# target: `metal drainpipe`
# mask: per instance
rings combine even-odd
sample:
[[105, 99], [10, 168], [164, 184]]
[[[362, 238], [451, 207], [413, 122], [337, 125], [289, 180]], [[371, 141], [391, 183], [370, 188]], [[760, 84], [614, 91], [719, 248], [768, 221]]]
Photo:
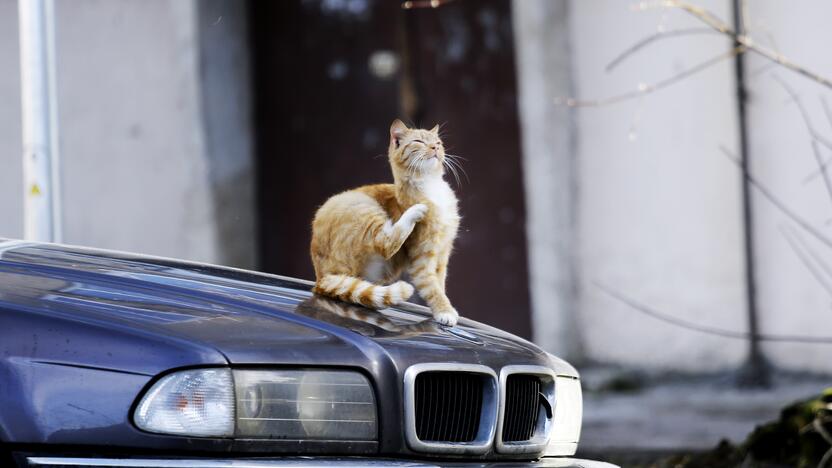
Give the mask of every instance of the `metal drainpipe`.
[[[747, 91], [745, 85], [745, 73], [743, 60], [744, 54], [740, 54], [735, 57], [735, 77], [736, 81], [739, 125], [740, 163], [742, 167], [742, 197], [744, 248], [746, 284], [748, 332], [750, 336], [747, 360], [739, 371], [737, 381], [738, 385], [744, 387], [767, 387], [770, 383], [770, 366], [761, 349], [759, 335], [759, 321], [756, 292], [755, 267], [755, 251], [753, 243], [753, 210], [750, 184], [745, 176], [749, 169], [748, 126], [746, 109]], [[733, 0], [734, 30], [740, 34], [744, 34], [745, 28], [742, 10], [743, 0]]]
[[61, 202], [55, 70], [54, 9], [54, 0], [18, 0], [21, 77], [22, 124], [24, 195], [24, 239], [48, 242], [62, 242]]

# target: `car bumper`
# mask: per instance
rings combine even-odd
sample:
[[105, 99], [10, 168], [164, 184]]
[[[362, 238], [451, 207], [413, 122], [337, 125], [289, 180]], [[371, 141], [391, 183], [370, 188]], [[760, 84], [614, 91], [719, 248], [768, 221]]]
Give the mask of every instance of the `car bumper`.
[[614, 465], [595, 461], [567, 458], [547, 457], [531, 462], [454, 462], [372, 458], [338, 458], [316, 457], [239, 459], [170, 459], [148, 458], [78, 458], [56, 457], [26, 457], [29, 466], [54, 468], [61, 467], [138, 467], [161, 468], [255, 468], [287, 467], [300, 468], [341, 466], [377, 468], [386, 467], [428, 468], [443, 467], [491, 467], [498, 468], [505, 467], [564, 468], [618, 468]]

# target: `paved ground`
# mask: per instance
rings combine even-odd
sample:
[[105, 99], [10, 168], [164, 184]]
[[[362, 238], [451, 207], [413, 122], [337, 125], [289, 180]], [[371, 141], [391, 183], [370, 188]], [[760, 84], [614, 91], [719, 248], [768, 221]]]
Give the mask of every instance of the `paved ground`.
[[609, 377], [609, 372], [590, 372], [581, 373], [589, 389], [584, 392], [584, 421], [580, 450], [598, 453], [606, 452], [698, 450], [712, 448], [723, 438], [736, 442], [742, 441], [757, 425], [777, 418], [780, 409], [791, 402], [818, 394], [822, 389], [832, 385], [832, 378], [777, 376], [771, 389], [763, 390], [738, 389], [730, 378], [670, 379], [664, 383], [653, 384], [632, 393], [610, 392], [592, 392], [591, 387], [603, 386], [603, 380]]

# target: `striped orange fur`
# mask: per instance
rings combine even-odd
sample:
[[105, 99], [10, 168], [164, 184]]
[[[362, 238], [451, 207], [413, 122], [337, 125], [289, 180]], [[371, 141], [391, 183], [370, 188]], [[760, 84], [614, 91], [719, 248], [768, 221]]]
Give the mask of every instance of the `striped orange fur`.
[[403, 281], [398, 281], [386, 286], [378, 285], [354, 276], [334, 274], [328, 274], [316, 282], [315, 292], [332, 297], [373, 308], [380, 308], [398, 304], [407, 300], [414, 292], [413, 286]]
[[436, 127], [430, 130], [407, 128], [399, 119], [391, 124], [388, 156], [395, 183], [364, 186], [332, 196], [318, 210], [313, 221], [310, 251], [316, 275], [315, 293], [374, 308], [394, 305], [407, 300], [414, 292], [414, 287], [398, 278], [406, 270], [417, 291], [430, 307], [437, 322], [452, 326], [456, 324], [459, 315], [446, 296], [445, 289], [448, 262], [459, 225], [458, 203], [454, 193], [443, 177], [449, 162]]

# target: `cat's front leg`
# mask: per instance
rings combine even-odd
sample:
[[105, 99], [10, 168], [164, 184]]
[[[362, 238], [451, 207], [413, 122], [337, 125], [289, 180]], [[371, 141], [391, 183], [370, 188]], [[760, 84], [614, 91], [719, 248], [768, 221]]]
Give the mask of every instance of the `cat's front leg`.
[[437, 268], [436, 270], [438, 279], [443, 292], [443, 294], [446, 290], [447, 269], [451, 252], [451, 247], [447, 247], [438, 255]]
[[447, 310], [439, 311], [432, 311], [434, 320], [438, 323], [446, 326], [453, 327], [458, 323], [459, 315], [455, 308], [451, 306]]
[[399, 251], [412, 232], [416, 224], [423, 219], [428, 210], [427, 206], [423, 204], [415, 204], [407, 209], [395, 224], [388, 220], [376, 236], [376, 243], [381, 254], [385, 259], [389, 259]]
[[397, 224], [401, 223], [404, 225], [409, 226], [411, 231], [417, 222], [421, 221], [428, 212], [428, 206], [422, 203], [418, 203], [411, 206], [404, 212], [397, 223]]
[[443, 325], [450, 326], [456, 325], [459, 315], [457, 311], [451, 304], [445, 293], [443, 285], [440, 283], [439, 278], [436, 272], [437, 264], [437, 260], [434, 256], [433, 258], [420, 258], [413, 262], [408, 270], [413, 283], [421, 297], [426, 301], [432, 312], [435, 321]]

